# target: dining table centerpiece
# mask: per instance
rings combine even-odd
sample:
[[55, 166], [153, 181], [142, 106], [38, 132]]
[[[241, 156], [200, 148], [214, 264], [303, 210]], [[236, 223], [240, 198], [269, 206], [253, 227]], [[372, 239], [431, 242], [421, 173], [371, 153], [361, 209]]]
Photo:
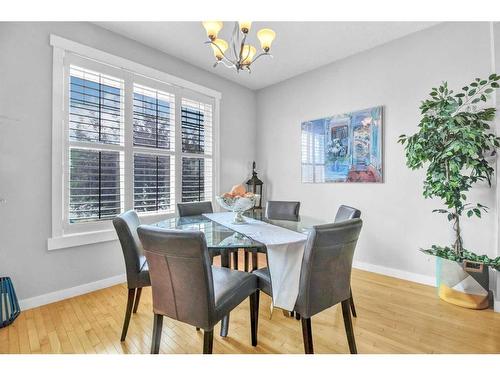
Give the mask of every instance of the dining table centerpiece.
[[233, 221], [234, 224], [241, 224], [246, 223], [243, 213], [253, 208], [260, 199], [260, 195], [251, 192], [247, 192], [243, 185], [236, 185], [232, 187], [231, 192], [226, 192], [216, 197], [217, 203], [223, 208], [230, 211], [234, 212], [235, 214]]

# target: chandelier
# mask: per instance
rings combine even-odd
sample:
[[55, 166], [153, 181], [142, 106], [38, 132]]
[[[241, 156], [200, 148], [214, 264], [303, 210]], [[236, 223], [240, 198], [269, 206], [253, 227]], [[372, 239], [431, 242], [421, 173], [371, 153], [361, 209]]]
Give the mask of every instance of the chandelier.
[[256, 60], [262, 56], [272, 56], [269, 52], [272, 43], [276, 35], [274, 31], [268, 28], [260, 29], [257, 33], [257, 38], [259, 39], [262, 50], [262, 52], [256, 56], [256, 48], [250, 44], [246, 44], [246, 40], [251, 27], [252, 22], [248, 21], [240, 21], [235, 23], [231, 40], [229, 44], [225, 40], [218, 38], [218, 34], [223, 26], [223, 22], [217, 21], [204, 21], [202, 23], [207, 33], [209, 40], [204, 44], [210, 44], [213, 50], [216, 60], [213, 66], [214, 68], [221, 63], [228, 68], [234, 68], [239, 73], [240, 70], [246, 70], [251, 73], [250, 67]]

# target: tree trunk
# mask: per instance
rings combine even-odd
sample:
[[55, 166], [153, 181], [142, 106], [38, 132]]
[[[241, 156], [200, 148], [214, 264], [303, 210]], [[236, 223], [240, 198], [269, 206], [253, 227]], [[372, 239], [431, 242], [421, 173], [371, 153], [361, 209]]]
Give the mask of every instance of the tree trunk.
[[460, 221], [460, 217], [457, 212], [457, 210], [455, 210], [454, 218], [455, 220], [453, 227], [454, 231], [455, 229], [456, 239], [454, 245], [454, 249], [456, 254], [460, 257], [462, 257], [463, 245], [462, 237], [461, 236]]

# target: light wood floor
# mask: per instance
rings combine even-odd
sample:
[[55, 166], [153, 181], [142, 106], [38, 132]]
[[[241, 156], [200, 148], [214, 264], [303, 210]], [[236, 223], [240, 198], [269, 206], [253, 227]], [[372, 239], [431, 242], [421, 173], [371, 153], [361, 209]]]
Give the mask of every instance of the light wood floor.
[[[354, 270], [352, 284], [358, 317], [353, 320], [358, 353], [500, 353], [500, 315], [490, 310], [476, 311], [459, 308], [439, 300], [434, 288], [372, 273]], [[153, 320], [150, 288], [145, 288], [138, 312], [132, 317], [127, 338], [123, 344], [119, 341], [126, 303], [126, 284], [112, 287], [23, 312], [13, 324], [0, 330], [0, 353], [149, 353]], [[262, 294], [261, 299], [258, 336], [259, 342], [255, 348], [250, 345], [249, 305], [247, 301], [238, 306], [231, 315], [229, 336], [221, 339], [217, 325], [213, 353], [303, 353], [303, 348], [300, 322], [284, 316], [278, 309], [269, 320], [270, 298]], [[334, 307], [319, 314], [312, 319], [315, 353], [349, 353], [340, 308]], [[203, 334], [190, 326], [165, 318], [160, 353], [202, 353]]]

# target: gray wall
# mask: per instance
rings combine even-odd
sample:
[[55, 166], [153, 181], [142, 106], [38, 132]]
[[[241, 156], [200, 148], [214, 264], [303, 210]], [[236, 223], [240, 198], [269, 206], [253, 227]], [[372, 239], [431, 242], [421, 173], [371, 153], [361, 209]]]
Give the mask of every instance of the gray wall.
[[255, 93], [250, 90], [153, 49], [89, 23], [3, 23], [0, 27], [0, 197], [7, 199], [7, 203], [0, 206], [0, 275], [8, 275], [13, 278], [19, 297], [23, 299], [107, 278], [124, 273], [124, 266], [118, 241], [48, 252], [46, 242], [51, 233], [51, 131], [52, 85], [52, 49], [49, 44], [49, 35], [52, 33], [143, 64], [222, 92], [220, 128], [221, 170], [221, 189], [226, 192], [232, 185], [246, 178], [255, 155], [255, 124], [256, 102]]
[[[434, 86], [445, 80], [453, 87], [460, 88], [476, 77], [487, 77], [491, 72], [490, 28], [488, 23], [450, 23], [439, 25], [334, 63], [261, 90], [257, 94], [257, 146], [258, 164], [265, 173], [262, 177], [267, 183], [267, 199], [301, 200], [301, 213], [317, 215], [331, 221], [339, 204], [348, 204], [362, 209], [365, 224], [356, 253], [357, 261], [431, 277], [434, 273], [434, 261], [416, 250], [434, 244], [451, 244], [450, 226], [445, 217], [431, 213], [432, 209], [440, 207], [440, 201], [425, 200], [421, 195], [424, 171], [410, 171], [405, 165], [403, 147], [396, 143], [400, 133], [413, 134], [420, 119], [419, 104]], [[302, 184], [300, 161], [300, 123], [304, 121], [369, 107], [383, 104], [385, 113], [384, 148], [384, 184]], [[482, 220], [474, 219], [464, 220], [464, 234], [465, 246], [476, 252], [496, 255], [496, 204], [495, 189], [483, 185], [476, 188], [470, 197], [492, 208]]]

